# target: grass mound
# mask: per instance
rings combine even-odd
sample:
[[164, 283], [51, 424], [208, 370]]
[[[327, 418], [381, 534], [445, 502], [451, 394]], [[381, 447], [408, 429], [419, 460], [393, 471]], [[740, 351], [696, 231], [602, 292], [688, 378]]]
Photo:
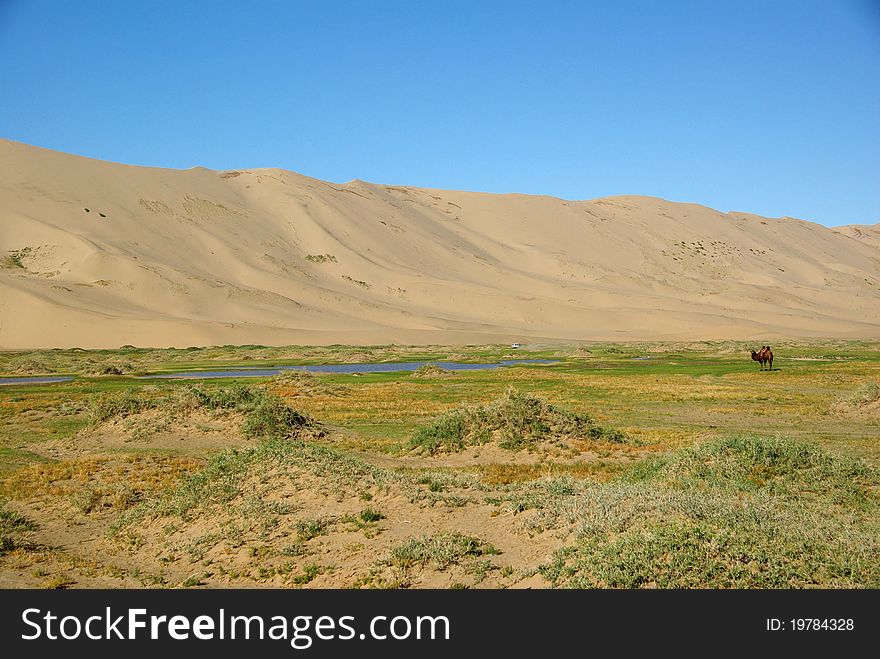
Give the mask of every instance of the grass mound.
[[435, 364], [425, 364], [419, 367], [412, 373], [411, 377], [418, 379], [425, 379], [443, 377], [452, 373], [451, 372], [438, 366]]
[[877, 472], [859, 462], [834, 456], [791, 440], [751, 438], [720, 439], [655, 460], [614, 482], [545, 503], [538, 516], [546, 526], [575, 522], [577, 542], [562, 549], [540, 570], [554, 585], [572, 587], [750, 588], [851, 587], [878, 587], [880, 583], [880, 513], [876, 487], [880, 482]]
[[848, 404], [858, 407], [862, 407], [877, 403], [880, 399], [880, 383], [872, 381], [863, 385], [849, 396], [846, 400]]
[[[149, 387], [110, 394], [99, 397], [90, 404], [90, 416], [93, 427], [109, 421], [129, 419], [128, 426], [136, 439], [167, 429], [176, 422], [183, 422], [195, 412], [206, 412], [216, 416], [236, 414], [241, 417], [240, 431], [248, 438], [294, 438], [322, 436], [324, 431], [317, 421], [287, 405], [278, 395], [263, 388], [242, 385], [223, 387], [188, 386], [171, 393], [160, 393]], [[147, 411], [155, 412], [150, 419], [133, 418]]]
[[292, 370], [285, 370], [270, 380], [270, 387], [286, 396], [294, 397], [299, 396], [331, 396], [335, 397], [344, 396], [349, 393], [348, 387], [325, 381], [306, 371]]
[[[273, 491], [281, 481], [286, 484], [296, 483], [309, 475], [318, 477], [329, 492], [337, 493], [390, 482], [396, 477], [360, 460], [346, 456], [328, 448], [309, 443], [271, 438], [260, 444], [240, 450], [226, 450], [213, 455], [202, 469], [181, 479], [177, 485], [125, 512], [110, 531], [115, 533], [146, 520], [162, 517], [176, 517], [186, 521], [230, 517], [243, 526], [277, 524], [279, 515], [290, 513], [280, 501], [271, 501]], [[328, 521], [324, 517], [298, 521], [294, 530], [299, 540], [309, 539], [324, 532]]]
[[514, 451], [535, 447], [541, 443], [571, 440], [615, 442], [622, 443], [630, 440], [622, 431], [600, 427], [587, 414], [578, 414], [559, 409], [539, 397], [509, 389], [504, 396], [486, 405], [457, 408], [445, 413], [430, 425], [420, 429], [412, 436], [409, 448], [430, 454], [460, 451], [470, 446], [482, 445], [494, 440], [498, 441], [500, 447]]
[[873, 381], [869, 381], [861, 386], [857, 389], [849, 394], [841, 397], [831, 406], [832, 411], [845, 414], [868, 415], [880, 416], [880, 383]]
[[703, 489], [707, 486], [725, 491], [752, 492], [762, 491], [773, 495], [830, 498], [836, 501], [854, 504], [865, 501], [872, 483], [877, 484], [876, 475], [865, 464], [853, 459], [829, 454], [811, 445], [780, 438], [732, 437], [717, 440], [681, 450], [671, 455], [642, 464], [627, 475], [630, 480], [651, 482], [660, 481], [680, 489]]

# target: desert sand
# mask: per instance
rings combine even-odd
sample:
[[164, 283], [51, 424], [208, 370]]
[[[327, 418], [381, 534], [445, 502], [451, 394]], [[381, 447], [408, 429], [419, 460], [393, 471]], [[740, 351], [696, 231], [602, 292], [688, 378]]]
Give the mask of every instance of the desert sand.
[[880, 223], [872, 225], [849, 225], [833, 227], [833, 230], [856, 239], [872, 245], [877, 248], [880, 248]]
[[880, 231], [877, 226], [832, 228], [792, 218], [769, 218], [640, 196], [620, 196], [576, 202], [545, 196], [461, 192], [375, 184], [356, 180], [338, 185], [278, 169], [216, 171], [200, 168], [173, 170], [114, 164], [0, 139], [0, 349], [68, 347], [116, 348], [126, 344], [155, 347], [230, 344], [299, 344], [462, 343], [527, 341], [745, 339], [769, 341], [777, 337], [877, 338], [880, 332]]

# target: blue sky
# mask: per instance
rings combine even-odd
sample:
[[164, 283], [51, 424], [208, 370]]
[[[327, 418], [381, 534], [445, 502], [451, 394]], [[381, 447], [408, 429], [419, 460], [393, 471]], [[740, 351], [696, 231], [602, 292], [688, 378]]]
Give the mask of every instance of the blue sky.
[[528, 2], [431, 1], [357, 2], [0, 0], [0, 137], [116, 162], [180, 168], [201, 165], [217, 169], [274, 166], [337, 182], [358, 178], [375, 182], [454, 189], [541, 194], [580, 199], [619, 194], [643, 194], [774, 216], [790, 215], [831, 225], [880, 222], [880, 4], [879, 0]]

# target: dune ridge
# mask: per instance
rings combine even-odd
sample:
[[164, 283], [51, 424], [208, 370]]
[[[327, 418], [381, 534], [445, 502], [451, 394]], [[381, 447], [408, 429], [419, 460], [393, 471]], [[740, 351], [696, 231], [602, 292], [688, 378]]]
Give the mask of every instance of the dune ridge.
[[831, 228], [792, 218], [769, 218], [640, 196], [621, 196], [581, 201], [515, 194], [502, 195], [373, 184], [358, 180], [338, 185], [279, 169], [216, 171], [200, 168], [174, 170], [113, 164], [0, 139], [0, 349], [67, 347], [112, 348], [127, 344], [155, 347], [228, 344], [288, 344], [469, 343], [522, 341], [752, 339], [783, 337], [876, 338], [880, 335], [880, 244], [877, 227]]

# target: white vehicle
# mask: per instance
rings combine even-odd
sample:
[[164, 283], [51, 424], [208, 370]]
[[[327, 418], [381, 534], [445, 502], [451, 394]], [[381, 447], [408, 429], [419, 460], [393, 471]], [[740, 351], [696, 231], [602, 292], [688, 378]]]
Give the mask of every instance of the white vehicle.
[[510, 347], [514, 349], [519, 348], [520, 348], [522, 344], [517, 342], [513, 343], [512, 343]]

